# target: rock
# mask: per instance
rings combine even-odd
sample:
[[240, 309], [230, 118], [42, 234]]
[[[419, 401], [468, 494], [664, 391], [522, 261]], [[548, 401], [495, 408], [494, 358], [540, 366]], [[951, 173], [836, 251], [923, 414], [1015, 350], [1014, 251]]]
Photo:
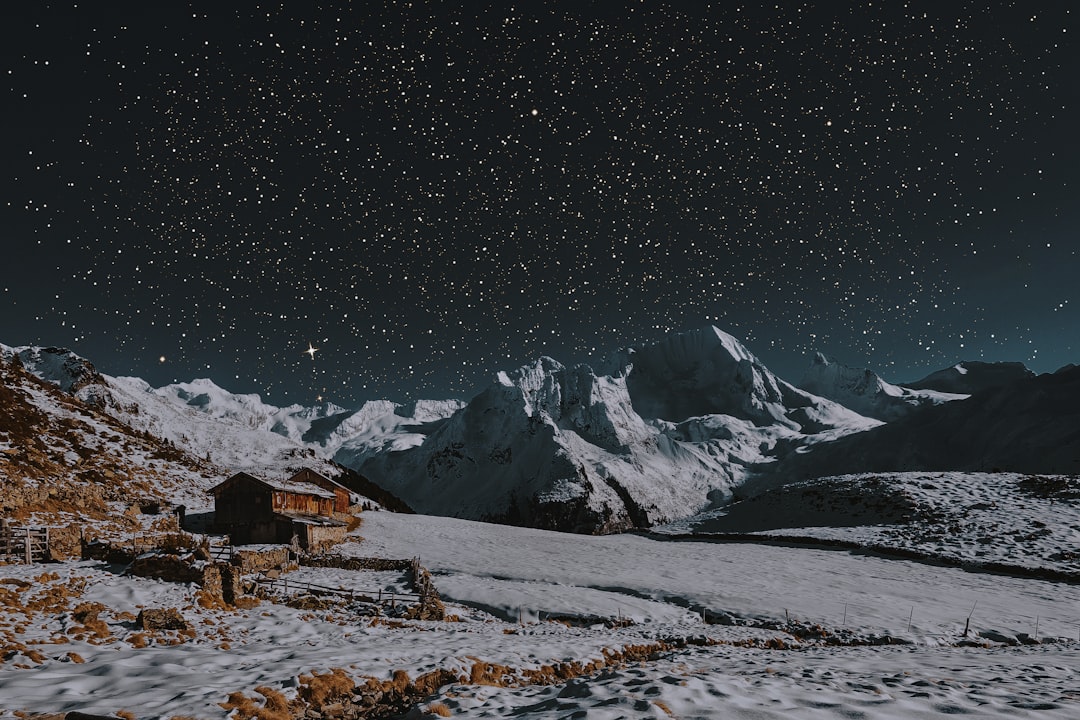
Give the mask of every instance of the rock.
[[177, 609], [173, 608], [166, 609], [145, 609], [140, 612], [136, 620], [137, 626], [144, 630], [184, 630], [189, 629], [189, 625]]
[[194, 568], [189, 561], [176, 555], [164, 554], [143, 555], [135, 559], [129, 569], [130, 574], [142, 577], [153, 577], [172, 582], [189, 583], [201, 581], [203, 574], [201, 569]]

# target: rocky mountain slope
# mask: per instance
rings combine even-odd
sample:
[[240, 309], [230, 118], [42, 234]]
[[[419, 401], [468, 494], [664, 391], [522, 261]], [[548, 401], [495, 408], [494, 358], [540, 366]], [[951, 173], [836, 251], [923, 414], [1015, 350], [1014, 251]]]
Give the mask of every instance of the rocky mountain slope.
[[[0, 496], [0, 513], [6, 519], [74, 529], [74, 552], [78, 550], [79, 530], [125, 532], [139, 527], [137, 507], [163, 502], [191, 505], [205, 505], [205, 491], [218, 477], [218, 471], [167, 440], [130, 427], [69, 393], [102, 380], [90, 364], [63, 351], [46, 349], [18, 352], [0, 345], [0, 476], [3, 480], [3, 492]], [[59, 386], [39, 379], [24, 367], [23, 360], [65, 375], [66, 381]]]

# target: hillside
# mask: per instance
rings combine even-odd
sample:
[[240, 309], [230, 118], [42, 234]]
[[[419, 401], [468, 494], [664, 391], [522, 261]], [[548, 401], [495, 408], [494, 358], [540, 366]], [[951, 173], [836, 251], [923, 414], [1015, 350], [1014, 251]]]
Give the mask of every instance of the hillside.
[[908, 388], [920, 390], [932, 390], [949, 393], [974, 394], [990, 389], [1010, 385], [1016, 382], [1032, 378], [1036, 375], [1020, 362], [1000, 362], [964, 361], [952, 366], [932, 373], [923, 378], [903, 384]]
[[[0, 348], [0, 476], [5, 480], [0, 509], [7, 519], [74, 529], [77, 550], [78, 529], [96, 532], [129, 532], [140, 527], [138, 507], [158, 501], [197, 506], [206, 505], [205, 491], [219, 476], [219, 471], [169, 442], [131, 427], [28, 372], [10, 348]], [[88, 363], [69, 363], [66, 371], [76, 370], [66, 388], [76, 390], [79, 377], [92, 384], [100, 378]], [[59, 353], [46, 351], [39, 354], [49, 361], [59, 360]]]
[[1068, 367], [1055, 373], [1028, 377], [1004, 386], [988, 388], [966, 400], [925, 408], [905, 418], [815, 448], [813, 453], [786, 458], [771, 474], [755, 479], [754, 487], [770, 487], [787, 482], [837, 474], [924, 470], [947, 471], [1006, 471], [1041, 474], [1080, 474], [1080, 368]]

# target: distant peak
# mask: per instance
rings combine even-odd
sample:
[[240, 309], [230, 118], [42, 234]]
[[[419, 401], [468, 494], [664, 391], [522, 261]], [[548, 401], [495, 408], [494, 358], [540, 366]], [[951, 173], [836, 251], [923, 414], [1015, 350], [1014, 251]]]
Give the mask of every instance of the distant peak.
[[815, 352], [812, 359], [812, 365], [816, 365], [827, 366], [835, 364], [833, 360], [832, 360], [822, 352]]

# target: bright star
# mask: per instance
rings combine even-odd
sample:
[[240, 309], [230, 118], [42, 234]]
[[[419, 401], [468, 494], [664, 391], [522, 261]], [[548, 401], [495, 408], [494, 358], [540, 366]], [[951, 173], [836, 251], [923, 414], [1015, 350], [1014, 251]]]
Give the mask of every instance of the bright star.
[[304, 354], [308, 354], [314, 361], [315, 354], [318, 350], [318, 348], [313, 347], [309, 341], [308, 349], [304, 351]]

